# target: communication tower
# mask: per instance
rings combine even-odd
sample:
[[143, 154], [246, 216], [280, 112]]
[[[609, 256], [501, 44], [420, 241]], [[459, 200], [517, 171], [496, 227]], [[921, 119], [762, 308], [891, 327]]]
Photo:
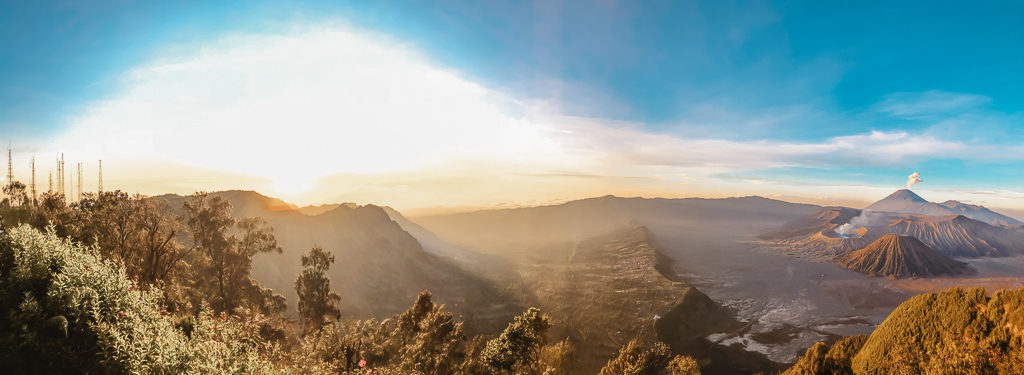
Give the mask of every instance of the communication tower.
[[82, 187], [82, 164], [80, 161], [77, 165], [77, 201], [81, 201], [83, 196]]
[[35, 176], [35, 156], [33, 156], [31, 160], [31, 197], [32, 195], [31, 204], [35, 205], [37, 197], [36, 181]]
[[7, 184], [11, 184], [14, 182], [13, 169], [12, 154], [12, 150], [9, 145], [8, 152], [8, 169], [6, 177], [6, 182]]

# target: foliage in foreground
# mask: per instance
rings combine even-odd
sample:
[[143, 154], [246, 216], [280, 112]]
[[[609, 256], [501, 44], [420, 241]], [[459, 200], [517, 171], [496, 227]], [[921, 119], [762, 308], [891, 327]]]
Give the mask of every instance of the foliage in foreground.
[[853, 356], [860, 351], [868, 337], [867, 335], [858, 335], [844, 338], [830, 347], [820, 342], [809, 348], [793, 367], [786, 371], [783, 375], [852, 375], [851, 363]]
[[598, 375], [658, 375], [662, 374], [673, 375], [700, 375], [699, 366], [693, 358], [681, 355], [673, 357], [670, 348], [663, 343], [657, 342], [651, 347], [645, 347], [639, 340], [633, 339], [625, 346], [621, 348], [617, 356], [609, 361], [600, 371]]
[[158, 291], [142, 291], [136, 282], [128, 278], [123, 266], [101, 258], [95, 248], [84, 247], [57, 236], [52, 229], [45, 234], [26, 225], [9, 231], [0, 241], [0, 348], [0, 362], [15, 373], [121, 373], [144, 374], [211, 373], [239, 372], [268, 373], [273, 369], [270, 359], [276, 352], [252, 332], [257, 331], [227, 316], [215, 316], [207, 310], [186, 320], [177, 322], [160, 307], [161, 296]]
[[12, 227], [27, 223], [40, 231], [51, 226], [59, 237], [67, 237], [79, 243], [93, 245], [102, 257], [123, 265], [128, 275], [138, 280], [144, 290], [155, 287], [164, 290], [165, 306], [169, 311], [198, 313], [205, 299], [216, 312], [234, 313], [236, 308], [273, 315], [285, 309], [284, 297], [260, 285], [251, 276], [252, 257], [259, 252], [280, 252], [271, 227], [261, 218], [246, 218], [236, 221], [231, 215], [231, 204], [224, 199], [199, 192], [186, 198], [183, 206], [175, 208], [160, 200], [137, 195], [131, 196], [119, 190], [99, 194], [85, 193], [80, 201], [68, 204], [63, 194], [47, 192], [29, 204], [14, 204], [30, 202], [24, 199], [0, 201], [0, 223]]
[[840, 341], [827, 351], [822, 343], [814, 345], [787, 374], [1021, 374], [1024, 364], [1024, 289], [998, 291], [990, 298], [982, 288], [968, 290], [954, 288], [942, 292], [918, 295], [904, 302], [867, 338], [855, 337]]

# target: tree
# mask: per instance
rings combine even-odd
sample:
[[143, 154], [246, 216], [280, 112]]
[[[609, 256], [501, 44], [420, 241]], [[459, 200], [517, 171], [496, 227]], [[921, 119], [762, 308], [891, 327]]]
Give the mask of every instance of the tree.
[[10, 181], [7, 185], [3, 186], [2, 190], [5, 196], [5, 197], [0, 203], [0, 205], [11, 207], [20, 206], [29, 202], [26, 192], [26, 188], [23, 183], [16, 181]]
[[149, 199], [139, 199], [136, 209], [138, 213], [139, 239], [138, 244], [141, 261], [137, 271], [143, 281], [151, 285], [162, 280], [169, 280], [170, 274], [179, 263], [193, 251], [195, 247], [185, 247], [177, 240], [182, 228], [179, 220], [171, 214], [165, 203]]
[[298, 305], [299, 314], [306, 332], [312, 332], [320, 330], [324, 323], [326, 318], [330, 317], [336, 320], [340, 317], [340, 312], [336, 304], [340, 300], [340, 296], [330, 290], [330, 281], [326, 274], [332, 264], [335, 260], [333, 255], [325, 251], [320, 246], [314, 246], [306, 254], [301, 256], [301, 263], [303, 268], [295, 282], [295, 287], [299, 298]]
[[700, 367], [694, 358], [688, 356], [678, 355], [669, 362], [667, 369], [670, 375], [701, 375]]
[[227, 277], [228, 306], [232, 309], [245, 301], [264, 313], [270, 313], [283, 312], [286, 307], [284, 297], [267, 288], [263, 288], [251, 275], [253, 257], [261, 253], [275, 253], [279, 254], [283, 251], [277, 244], [272, 227], [262, 218], [256, 217], [244, 218], [238, 222], [236, 227], [240, 232], [240, 238], [232, 236], [232, 242], [236, 244], [230, 257], [233, 261], [225, 262]]
[[301, 373], [316, 372], [318, 367], [331, 373], [358, 374], [374, 373], [381, 374], [412, 374], [435, 375], [461, 374], [465, 363], [465, 337], [462, 332], [462, 323], [456, 321], [453, 315], [442, 306], [434, 304], [430, 292], [421, 292], [411, 307], [402, 313], [379, 322], [374, 319], [363, 321], [336, 322], [311, 333], [304, 339], [298, 366]]
[[102, 193], [98, 195], [88, 194], [80, 201], [72, 204], [72, 208], [76, 211], [80, 225], [75, 232], [73, 237], [84, 243], [95, 243], [107, 257], [120, 261], [130, 268], [137, 265], [139, 254], [132, 249], [136, 242], [140, 228], [137, 224], [138, 213], [136, 209], [136, 202], [126, 193], [119, 191]]
[[796, 364], [784, 373], [786, 375], [813, 375], [826, 374], [826, 358], [828, 351], [828, 347], [822, 342], [818, 342], [807, 349], [803, 355]]
[[138, 195], [132, 196], [120, 191], [108, 192], [97, 194], [86, 193], [82, 200], [72, 205], [78, 214], [80, 224], [73, 237], [84, 243], [95, 243], [107, 257], [119, 261], [125, 265], [130, 275], [137, 276], [147, 285], [153, 285], [160, 281], [167, 281], [171, 272], [192, 250], [181, 245], [177, 239], [182, 229], [178, 218], [172, 214], [164, 202]]
[[463, 342], [465, 338], [462, 332], [462, 322], [456, 322], [453, 315], [441, 306], [434, 304], [430, 293], [425, 291], [419, 294], [413, 306], [395, 319], [396, 326], [390, 337], [390, 345], [398, 363], [398, 369], [403, 373], [416, 373], [428, 375], [440, 375], [457, 373], [464, 361], [465, 353]]
[[266, 313], [284, 311], [284, 300], [281, 296], [261, 287], [251, 276], [252, 256], [265, 252], [281, 253], [281, 249], [277, 244], [271, 227], [261, 218], [246, 218], [236, 224], [242, 238], [227, 232], [237, 223], [231, 215], [231, 204], [221, 197], [211, 197], [206, 193], [200, 192], [189, 197], [184, 204], [187, 225], [192, 235], [193, 245], [197, 247], [203, 256], [196, 262], [200, 273], [199, 284], [212, 298], [211, 305], [218, 312], [226, 311], [230, 312], [242, 305], [253, 306]]
[[575, 362], [575, 351], [574, 344], [567, 338], [555, 344], [548, 345], [542, 348], [540, 356], [540, 362], [545, 368], [544, 375], [568, 375], [572, 374], [572, 369]]
[[24, 203], [30, 202], [25, 192], [25, 185], [19, 182], [14, 181], [2, 187], [3, 198], [0, 202], [0, 215], [9, 227], [14, 227], [23, 223], [34, 223], [39, 221], [36, 217], [36, 211], [32, 205]]
[[538, 360], [541, 349], [546, 342], [546, 334], [551, 325], [549, 319], [541, 314], [540, 309], [532, 307], [521, 315], [514, 318], [513, 322], [496, 338], [489, 341], [481, 354], [483, 363], [496, 370], [507, 373], [525, 374], [538, 372]]
[[646, 347], [636, 339], [632, 339], [625, 347], [621, 348], [617, 356], [611, 360], [600, 370], [599, 375], [655, 375], [666, 369], [672, 357], [669, 347], [663, 343], [659, 342], [655, 343], [653, 347]]
[[63, 195], [55, 192], [45, 192], [40, 196], [38, 210], [38, 216], [30, 224], [37, 229], [42, 229], [48, 225], [53, 224], [58, 235], [67, 236], [71, 233], [68, 228], [68, 224], [71, 213]]

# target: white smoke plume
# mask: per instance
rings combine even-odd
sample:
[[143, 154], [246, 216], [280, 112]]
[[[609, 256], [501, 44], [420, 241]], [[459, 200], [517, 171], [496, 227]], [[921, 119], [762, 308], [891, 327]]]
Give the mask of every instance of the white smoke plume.
[[845, 238], [849, 237], [855, 234], [857, 229], [870, 226], [873, 224], [884, 222], [886, 215], [881, 213], [875, 213], [871, 211], [865, 210], [861, 212], [861, 214], [853, 218], [847, 223], [835, 228], [835, 232]]
[[910, 188], [914, 185], [924, 181], [920, 178], [920, 174], [917, 172], [915, 172], [908, 176], [907, 185], [908, 190]]

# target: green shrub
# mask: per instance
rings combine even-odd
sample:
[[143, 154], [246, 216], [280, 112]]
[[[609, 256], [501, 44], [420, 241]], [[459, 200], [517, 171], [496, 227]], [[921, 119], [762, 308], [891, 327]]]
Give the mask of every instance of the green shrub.
[[465, 356], [465, 338], [462, 332], [462, 323], [455, 320], [453, 315], [442, 306], [434, 304], [430, 293], [422, 292], [408, 310], [390, 319], [342, 322], [329, 324], [307, 336], [295, 362], [296, 370], [302, 373], [344, 373], [371, 370], [381, 373], [388, 371], [404, 374], [438, 375], [455, 374], [461, 372]]
[[990, 298], [984, 289], [970, 289], [953, 288], [936, 294], [923, 294], [910, 298], [899, 306], [868, 336], [856, 336], [843, 339], [828, 349], [821, 342], [811, 347], [799, 361], [784, 374], [790, 375], [813, 374], [845, 375], [855, 374], [1020, 374], [1024, 366], [1024, 289], [999, 291]]
[[621, 348], [617, 356], [611, 360], [600, 370], [599, 375], [656, 375], [663, 372], [669, 364], [672, 359], [671, 349], [663, 343], [657, 341], [653, 347], [647, 347], [635, 338], [625, 346]]
[[783, 375], [852, 375], [851, 363], [852, 359], [861, 349], [868, 337], [864, 335], [858, 335], [844, 338], [829, 347], [820, 342], [809, 348], [793, 367], [786, 371]]
[[542, 347], [546, 344], [548, 330], [551, 326], [549, 318], [541, 314], [538, 308], [532, 307], [521, 315], [516, 317], [497, 338], [488, 341], [481, 354], [482, 362], [500, 373], [504, 372], [522, 374], [539, 372], [539, 358]]
[[226, 373], [268, 373], [277, 371], [270, 363], [275, 352], [251, 332], [251, 327], [204, 312], [194, 319], [176, 319], [161, 309], [159, 291], [142, 291], [136, 282], [128, 278], [122, 266], [102, 259], [95, 248], [84, 247], [57, 236], [51, 227], [45, 234], [24, 225], [13, 229], [0, 239], [0, 348], [0, 362], [12, 373], [102, 373], [135, 374]]

